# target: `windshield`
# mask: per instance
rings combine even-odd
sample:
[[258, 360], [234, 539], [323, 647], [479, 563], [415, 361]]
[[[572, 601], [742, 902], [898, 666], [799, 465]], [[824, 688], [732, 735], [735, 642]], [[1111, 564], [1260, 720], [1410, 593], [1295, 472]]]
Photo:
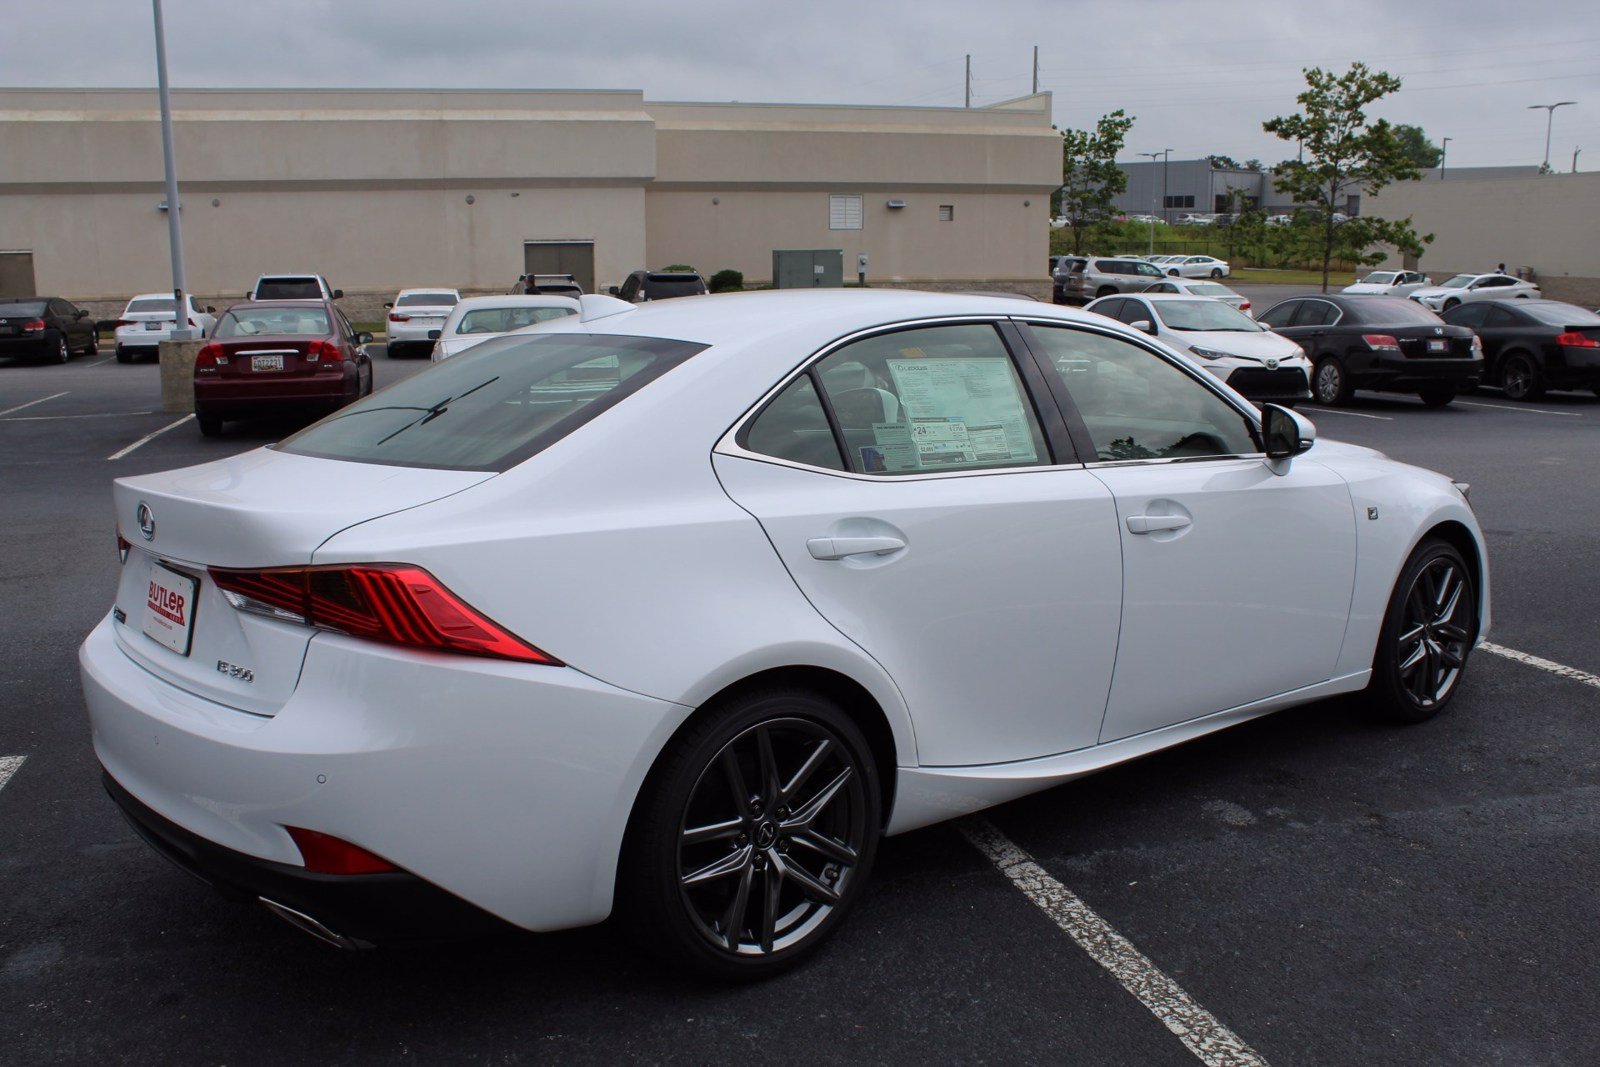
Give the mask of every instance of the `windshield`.
[[543, 322], [576, 314], [573, 309], [566, 307], [545, 307], [513, 306], [511, 307], [474, 309], [465, 313], [455, 329], [455, 334], [487, 334], [504, 333]]
[[1366, 284], [1383, 285], [1389, 285], [1395, 283], [1397, 279], [1397, 275], [1392, 272], [1373, 272], [1362, 279], [1362, 283]]
[[38, 317], [44, 314], [46, 305], [44, 301], [27, 301], [23, 302], [0, 302], [0, 318], [21, 317]]
[[1187, 301], [1151, 301], [1163, 323], [1169, 328], [1180, 331], [1261, 332], [1262, 328], [1253, 320], [1226, 304], [1207, 299]]
[[131, 300], [125, 313], [157, 313], [167, 315], [174, 314], [174, 300], [170, 298], [148, 298]]
[[1478, 276], [1466, 274], [1460, 274], [1449, 279], [1441, 283], [1440, 287], [1445, 288], [1463, 288], [1469, 286]]
[[220, 319], [212, 336], [218, 338], [283, 335], [327, 336], [333, 333], [327, 313], [322, 308], [306, 307], [250, 307], [229, 309]]
[[456, 293], [450, 292], [420, 292], [401, 295], [396, 301], [395, 307], [417, 306], [453, 306], [459, 299]]
[[449, 469], [503, 471], [538, 453], [706, 347], [700, 344], [657, 338], [573, 334], [512, 336], [494, 339], [349, 406], [283, 441], [278, 447], [287, 452], [361, 462]]

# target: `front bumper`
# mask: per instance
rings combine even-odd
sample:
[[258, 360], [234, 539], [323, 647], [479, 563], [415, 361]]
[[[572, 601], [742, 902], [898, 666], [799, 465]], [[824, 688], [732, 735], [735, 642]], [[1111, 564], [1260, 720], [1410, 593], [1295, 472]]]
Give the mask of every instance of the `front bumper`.
[[[265, 886], [310, 904], [303, 861], [285, 826], [297, 826], [334, 835], [370, 851], [438, 890], [522, 928], [547, 931], [598, 922], [609, 913], [620, 846], [633, 801], [655, 757], [691, 709], [620, 690], [573, 670], [405, 650], [326, 633], [311, 638], [295, 693], [272, 718], [239, 711], [163, 682], [123, 653], [108, 616], [86, 639], [78, 656], [96, 755], [108, 775], [139, 805], [179, 828], [207, 880], [266, 897]], [[362, 914], [340, 916], [362, 930]]]

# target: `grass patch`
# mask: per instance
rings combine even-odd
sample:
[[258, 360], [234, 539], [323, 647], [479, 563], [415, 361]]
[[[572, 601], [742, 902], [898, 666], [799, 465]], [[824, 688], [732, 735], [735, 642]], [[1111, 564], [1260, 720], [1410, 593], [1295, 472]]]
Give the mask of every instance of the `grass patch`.
[[[1243, 283], [1289, 284], [1321, 286], [1322, 278], [1320, 270], [1241, 267], [1234, 267], [1231, 280]], [[1334, 269], [1330, 272], [1328, 281], [1330, 289], [1343, 287], [1354, 283], [1356, 279], [1355, 271]]]

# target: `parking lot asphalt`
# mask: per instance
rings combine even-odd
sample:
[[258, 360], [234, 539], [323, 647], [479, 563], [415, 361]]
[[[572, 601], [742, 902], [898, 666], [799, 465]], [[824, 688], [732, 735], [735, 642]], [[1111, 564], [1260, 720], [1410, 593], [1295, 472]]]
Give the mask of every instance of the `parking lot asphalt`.
[[[1196, 1055], [953, 827], [936, 827], [887, 840], [860, 911], [820, 957], [796, 972], [751, 989], [690, 983], [643, 960], [612, 927], [429, 948], [340, 954], [183, 876], [135, 838], [101, 790], [77, 679], [76, 646], [110, 604], [116, 570], [110, 479], [222, 457], [275, 440], [294, 424], [240, 424], [217, 440], [159, 410], [156, 368], [99, 359], [51, 367], [0, 364], [0, 571], [7, 602], [0, 629], [0, 1062], [544, 1061], [996, 1061], [1186, 1064]], [[1450, 713], [1421, 727], [1393, 728], [1370, 723], [1358, 697], [1327, 701], [1268, 717], [991, 811], [986, 819], [1255, 1051], [1253, 1061], [1277, 1064], [1592, 1064], [1600, 1034], [1594, 1009], [1600, 686], [1480, 649]], [[1365, 444], [1467, 481], [1492, 550], [1495, 645], [1599, 675], [1600, 398], [1558, 393], [1524, 406], [1484, 391], [1434, 411], [1411, 398], [1361, 394], [1348, 409], [1305, 408], [1323, 436]], [[376, 358], [378, 387], [427, 365]], [[1221, 659], [1250, 656], [1196, 617]]]

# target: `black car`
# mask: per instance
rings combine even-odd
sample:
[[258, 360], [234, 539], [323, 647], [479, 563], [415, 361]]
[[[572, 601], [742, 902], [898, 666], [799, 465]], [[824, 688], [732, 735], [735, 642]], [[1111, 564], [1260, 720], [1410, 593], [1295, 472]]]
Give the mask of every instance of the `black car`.
[[637, 270], [631, 273], [621, 286], [610, 287], [609, 294], [631, 302], [639, 302], [705, 294], [709, 291], [706, 282], [698, 273]]
[[512, 290], [514, 294], [531, 295], [556, 295], [576, 298], [584, 295], [584, 290], [572, 274], [525, 274], [520, 276]]
[[98, 350], [98, 328], [87, 312], [60, 298], [44, 297], [0, 298], [0, 357], [19, 356], [45, 362], [66, 363], [74, 352], [93, 354]]
[[1509, 399], [1536, 399], [1548, 389], [1590, 389], [1600, 395], [1600, 314], [1572, 304], [1547, 300], [1519, 300], [1513, 301], [1485, 301], [1464, 303], [1443, 313], [1444, 320], [1452, 325], [1474, 329], [1483, 345], [1485, 360], [1484, 383], [1499, 385]]
[[1319, 295], [1283, 300], [1259, 316], [1258, 321], [1301, 345], [1313, 364], [1311, 388], [1314, 400], [1327, 406], [1346, 403], [1356, 388], [1417, 394], [1426, 406], [1448, 405], [1458, 393], [1477, 383], [1485, 362], [1472, 330], [1448, 323], [1428, 309], [1406, 299], [1376, 295]]

